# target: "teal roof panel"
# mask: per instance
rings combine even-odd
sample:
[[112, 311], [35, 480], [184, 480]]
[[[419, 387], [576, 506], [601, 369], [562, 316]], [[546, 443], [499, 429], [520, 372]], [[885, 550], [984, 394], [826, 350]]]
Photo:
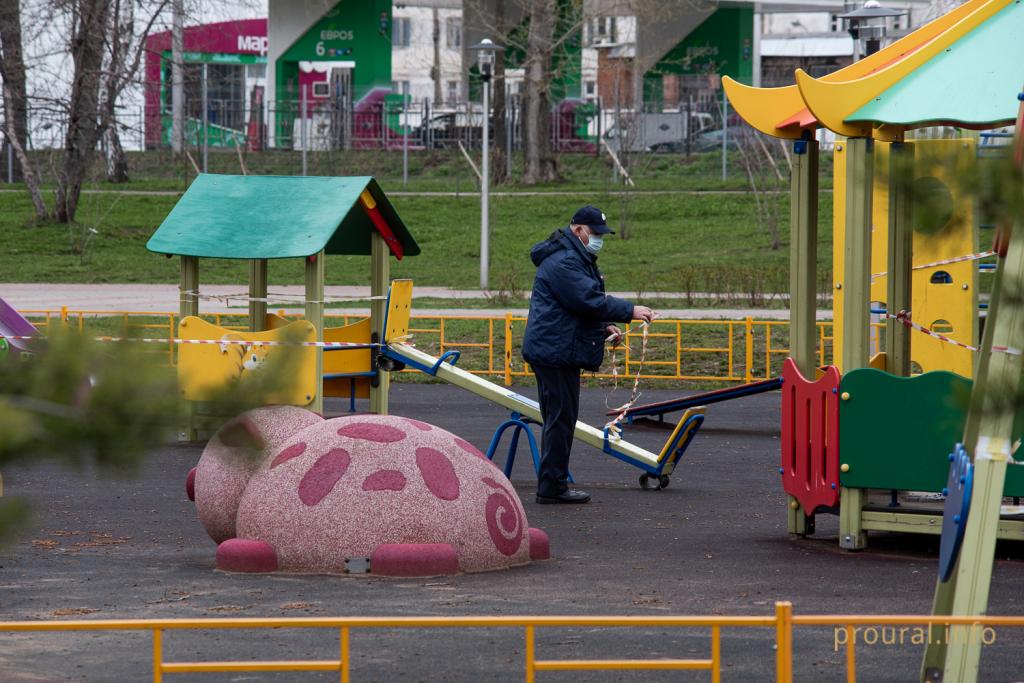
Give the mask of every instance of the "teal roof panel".
[[358, 199], [365, 189], [370, 192], [388, 227], [401, 244], [405, 255], [417, 255], [421, 250], [373, 177], [247, 176], [200, 174], [146, 244], [149, 250], [159, 253], [213, 258], [264, 259], [303, 257], [325, 250], [327, 254], [370, 255], [371, 234], [378, 229]]
[[1016, 117], [1018, 106], [1017, 94], [1024, 82], [1024, 3], [1014, 1], [897, 83], [882, 92], [848, 117], [846, 121], [919, 127], [926, 125], [951, 125], [972, 128], [984, 128], [1011, 123]]

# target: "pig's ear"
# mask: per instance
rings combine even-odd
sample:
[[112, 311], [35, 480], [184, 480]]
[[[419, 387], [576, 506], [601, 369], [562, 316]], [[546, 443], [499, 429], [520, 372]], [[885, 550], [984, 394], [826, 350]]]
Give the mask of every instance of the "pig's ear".
[[250, 410], [225, 423], [217, 433], [217, 437], [222, 445], [230, 449], [237, 448], [258, 451], [273, 450], [284, 445], [295, 434], [315, 424], [323, 421], [322, 417], [305, 409], [294, 406], [269, 406]]
[[219, 440], [226, 446], [233, 448], [245, 448], [253, 450], [262, 450], [266, 445], [266, 441], [256, 423], [245, 414], [232, 420], [221, 428], [218, 433]]

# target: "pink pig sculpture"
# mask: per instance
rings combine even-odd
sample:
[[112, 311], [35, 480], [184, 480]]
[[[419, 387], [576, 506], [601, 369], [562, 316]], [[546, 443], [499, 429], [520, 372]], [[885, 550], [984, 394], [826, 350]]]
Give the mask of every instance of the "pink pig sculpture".
[[327, 419], [298, 407], [276, 406], [251, 410], [225, 424], [208, 443], [197, 466], [189, 473], [186, 489], [208, 534], [218, 543], [217, 568], [241, 572], [356, 573], [397, 576], [425, 576], [500, 569], [549, 558], [549, 542], [545, 532], [528, 527], [524, 509], [508, 479], [471, 444], [438, 427], [417, 420], [394, 416], [362, 415]]

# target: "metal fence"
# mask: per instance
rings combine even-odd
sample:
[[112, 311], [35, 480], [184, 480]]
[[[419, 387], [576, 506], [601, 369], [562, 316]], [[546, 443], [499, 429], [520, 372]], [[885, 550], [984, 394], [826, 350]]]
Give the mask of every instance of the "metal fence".
[[[484, 115], [480, 103], [466, 101], [435, 104], [428, 99], [409, 101], [404, 107], [401, 95], [388, 94], [371, 101], [351, 103], [329, 100], [279, 100], [260, 105], [237, 99], [209, 99], [204, 108], [199, 101], [186, 101], [183, 125], [184, 142], [187, 147], [229, 148], [242, 145], [251, 150], [278, 149], [325, 151], [356, 149], [395, 149], [407, 144], [412, 149], [480, 149]], [[565, 100], [551, 107], [549, 133], [554, 151], [599, 153], [602, 141], [616, 151], [678, 151], [706, 146], [700, 136], [721, 127], [720, 103], [694, 100], [669, 111], [651, 103], [638, 113], [629, 109], [605, 107], [598, 101]], [[170, 110], [146, 112], [140, 107], [121, 107], [117, 113], [117, 127], [122, 146], [127, 150], [170, 148], [172, 119]], [[66, 142], [67, 112], [49, 107], [29, 107], [28, 150], [61, 150]], [[522, 98], [511, 94], [505, 109], [504, 129], [508, 152], [522, 149]], [[488, 118], [493, 145], [495, 140], [495, 111]]]
[[[762, 679], [786, 683], [794, 681], [794, 630], [832, 628], [833, 650], [843, 647], [846, 683], [857, 682], [857, 639], [871, 646], [870, 632], [878, 643], [878, 629], [926, 631], [932, 643], [932, 630], [945, 634], [948, 642], [964, 644], [977, 651], [989, 643], [997, 627], [1024, 628], [1024, 616], [849, 615], [794, 615], [791, 602], [776, 602], [774, 614], [755, 616], [515, 616], [234, 618], [164, 619], [109, 619], [62, 621], [0, 621], [0, 633], [147, 631], [151, 632], [151, 666], [153, 683], [162, 683], [166, 674], [291, 671], [335, 671], [342, 683], [351, 681], [352, 631], [467, 629], [522, 630], [522, 669], [526, 683], [535, 683], [538, 672], [555, 671], [697, 670], [710, 672], [712, 682], [721, 682], [722, 658], [722, 630], [751, 629], [770, 632], [765, 641], [774, 641], [774, 677], [769, 662], [761, 663]], [[166, 661], [163, 636], [170, 632], [244, 630], [288, 629], [329, 630], [338, 633], [338, 644], [329, 660], [274, 660]], [[538, 635], [543, 631], [574, 629], [593, 635], [597, 630], [638, 628], [697, 629], [709, 634], [707, 658], [587, 659], [540, 659], [538, 655]]]
[[[395, 149], [407, 146], [411, 149], [478, 149], [482, 146], [483, 107], [477, 102], [458, 102], [435, 105], [429, 99], [404, 101], [401, 95], [385, 95], [374, 100], [351, 103], [328, 100], [277, 100], [255, 110], [242, 101], [210, 100], [204, 118], [190, 110], [185, 124], [186, 144], [199, 146], [205, 142], [213, 147], [246, 144], [250, 150], [269, 148], [317, 151], [360, 149]], [[646, 106], [643, 112], [602, 107], [600, 103], [565, 99], [550, 110], [549, 132], [552, 148], [559, 152], [599, 153], [602, 141], [617, 151], [683, 151], [688, 145], [707, 146], [698, 139], [701, 134], [721, 127], [721, 113], [716, 103], [695, 101], [668, 112]], [[522, 98], [512, 95], [507, 101], [503, 125], [507, 153], [522, 149]], [[155, 118], [147, 122], [147, 147], [168, 146], [169, 117], [166, 112], [159, 117], [160, 135], [154, 135]], [[496, 118], [493, 109], [488, 117], [491, 141], [496, 140]]]
[[[639, 330], [628, 332], [621, 348], [607, 356], [605, 363], [593, 377], [608, 379], [639, 376], [643, 379], [700, 383], [749, 382], [778, 376], [788, 353], [788, 321], [747, 319], [736, 320], [657, 320], [649, 327], [646, 355], [643, 351], [643, 336]], [[527, 318], [510, 314], [501, 316], [470, 316], [412, 315], [409, 330], [418, 348], [439, 356], [450, 350], [460, 351], [459, 367], [509, 385], [533, 375], [519, 353]], [[164, 349], [168, 364], [175, 364], [175, 342], [178, 317], [176, 313], [147, 311], [76, 311], [65, 309], [29, 310], [21, 312], [44, 331], [50, 325], [65, 322], [88, 334], [109, 334], [113, 332], [146, 339]], [[832, 363], [832, 322], [817, 322], [819, 365]], [[202, 316], [216, 325], [231, 329], [247, 329], [247, 315], [241, 314], [209, 314]], [[366, 316], [341, 313], [325, 313], [325, 318], [332, 324], [347, 325]], [[884, 324], [873, 324], [871, 335], [872, 348], [882, 349]]]

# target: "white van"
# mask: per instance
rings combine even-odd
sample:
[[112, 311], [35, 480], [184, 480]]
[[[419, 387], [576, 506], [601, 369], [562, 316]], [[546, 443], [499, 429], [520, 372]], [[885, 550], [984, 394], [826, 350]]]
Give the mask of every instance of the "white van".
[[[621, 149], [628, 151], [652, 151], [667, 150], [680, 151], [684, 145], [687, 135], [687, 118], [685, 110], [680, 112], [644, 113], [637, 115], [622, 115], [622, 126], [614, 124], [603, 136], [613, 151]], [[689, 125], [692, 137], [713, 127], [714, 121], [711, 115], [705, 112], [690, 112]], [[621, 144], [619, 139], [621, 133]]]

